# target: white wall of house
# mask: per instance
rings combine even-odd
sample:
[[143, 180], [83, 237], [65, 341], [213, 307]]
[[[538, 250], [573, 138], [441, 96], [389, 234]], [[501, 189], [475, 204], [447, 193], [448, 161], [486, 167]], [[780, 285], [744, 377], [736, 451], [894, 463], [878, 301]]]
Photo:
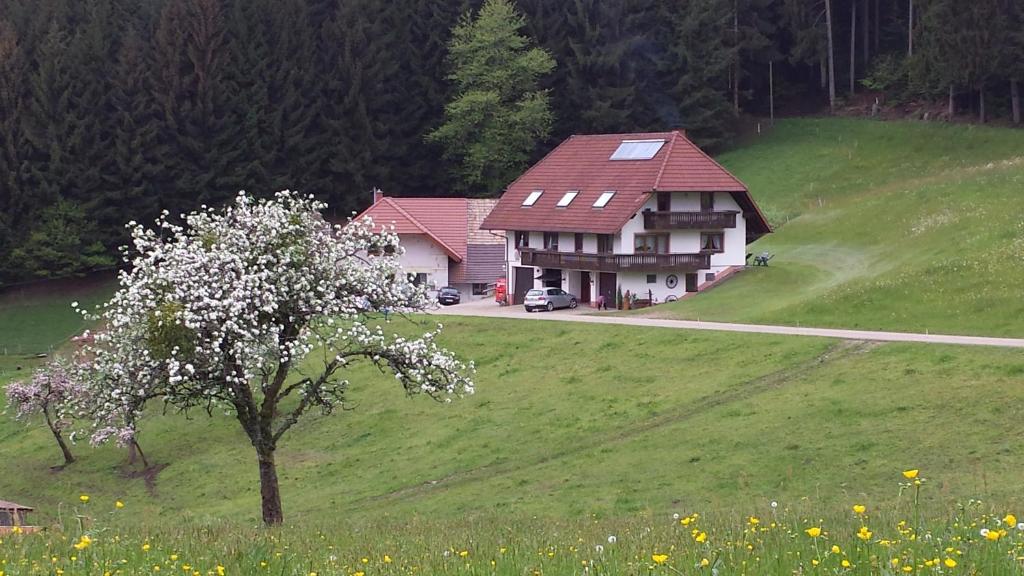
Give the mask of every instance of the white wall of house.
[[404, 247], [405, 251], [400, 260], [404, 271], [410, 274], [425, 273], [427, 277], [427, 285], [436, 290], [441, 287], [448, 285], [448, 267], [449, 259], [447, 253], [427, 236], [420, 234], [400, 234], [400, 245]]
[[[736, 227], [724, 229], [724, 252], [711, 255], [711, 268], [698, 271], [698, 285], [708, 281], [708, 273], [717, 273], [731, 266], [741, 266], [745, 264], [746, 246], [746, 223], [740, 207], [730, 193], [715, 193], [714, 206], [715, 211], [737, 211]], [[627, 289], [645, 299], [650, 291], [657, 302], [664, 302], [669, 296], [681, 297], [685, 292], [685, 270], [665, 272], [652, 272], [654, 282], [649, 282], [648, 273], [618, 273], [618, 282], [624, 294]], [[632, 218], [626, 222], [621, 231], [613, 236], [615, 254], [634, 254], [634, 235], [646, 233], [642, 211], [646, 209], [657, 210], [657, 197], [652, 195]], [[701, 230], [674, 230], [669, 232], [669, 249], [671, 253], [698, 253], [701, 248]], [[590, 286], [582, 286], [578, 271], [563, 270], [562, 289], [580, 296], [585, 290], [589, 292], [591, 301], [595, 301], [598, 293], [598, 273], [592, 272]], [[670, 205], [672, 211], [700, 211], [700, 194], [695, 192], [676, 192], [671, 194]], [[520, 266], [520, 261], [515, 244], [515, 231], [507, 231], [507, 258], [511, 266]], [[575, 233], [559, 233], [558, 251], [563, 252], [575, 252]], [[535, 249], [544, 249], [544, 231], [530, 231], [529, 246]], [[584, 253], [597, 253], [597, 234], [585, 233], [584, 238]], [[677, 286], [671, 289], [666, 286], [666, 277], [672, 273], [677, 279]], [[542, 268], [534, 268], [534, 278], [541, 275]], [[534, 287], [541, 287], [542, 281], [534, 279]], [[509, 276], [509, 286], [513, 285], [513, 279]]]

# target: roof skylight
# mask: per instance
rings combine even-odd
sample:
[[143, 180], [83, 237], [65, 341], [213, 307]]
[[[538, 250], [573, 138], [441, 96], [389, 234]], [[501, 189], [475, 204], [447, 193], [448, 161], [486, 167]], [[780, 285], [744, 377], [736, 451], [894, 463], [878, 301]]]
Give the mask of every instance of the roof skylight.
[[652, 139], [648, 140], [624, 140], [610, 157], [610, 160], [648, 160], [653, 158], [665, 143], [665, 139]]
[[580, 191], [567, 191], [562, 197], [557, 204], [557, 207], [567, 207], [578, 195]]
[[597, 200], [593, 203], [593, 207], [598, 208], [602, 208], [606, 206], [613, 197], [615, 195], [615, 191], [606, 191], [601, 194]]
[[543, 193], [543, 190], [533, 190], [526, 198], [522, 203], [522, 206], [533, 206], [537, 201]]

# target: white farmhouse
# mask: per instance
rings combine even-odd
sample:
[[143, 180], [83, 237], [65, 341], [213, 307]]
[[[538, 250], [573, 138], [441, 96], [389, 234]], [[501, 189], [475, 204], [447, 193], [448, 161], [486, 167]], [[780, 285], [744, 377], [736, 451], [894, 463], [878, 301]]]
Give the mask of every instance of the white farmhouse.
[[640, 299], [663, 302], [697, 291], [745, 265], [747, 244], [772, 230], [744, 185], [678, 131], [659, 133], [579, 135], [568, 138], [509, 186], [481, 227], [505, 232], [507, 239], [504, 255], [511, 303], [519, 304], [528, 290], [537, 287], [559, 287], [579, 297], [581, 303], [595, 303], [600, 295], [612, 307], [617, 290], [633, 293]]
[[505, 238], [483, 229], [479, 226], [498, 200], [491, 199], [443, 198], [437, 197], [389, 197], [376, 190], [373, 204], [355, 218], [371, 218], [375, 227], [389, 229], [393, 226], [405, 251], [401, 258], [402, 269], [413, 276], [415, 283], [425, 284], [434, 290], [447, 286], [458, 288], [466, 300], [471, 296], [484, 296], [497, 279], [504, 275], [505, 250]]

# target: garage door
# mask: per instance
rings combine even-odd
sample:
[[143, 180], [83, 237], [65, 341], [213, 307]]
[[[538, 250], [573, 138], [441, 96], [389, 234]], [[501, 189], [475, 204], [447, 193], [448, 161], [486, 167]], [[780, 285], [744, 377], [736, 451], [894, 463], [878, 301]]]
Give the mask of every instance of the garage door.
[[534, 269], [531, 267], [513, 267], [514, 277], [514, 281], [513, 304], [521, 304], [524, 302], [525, 294], [534, 287]]

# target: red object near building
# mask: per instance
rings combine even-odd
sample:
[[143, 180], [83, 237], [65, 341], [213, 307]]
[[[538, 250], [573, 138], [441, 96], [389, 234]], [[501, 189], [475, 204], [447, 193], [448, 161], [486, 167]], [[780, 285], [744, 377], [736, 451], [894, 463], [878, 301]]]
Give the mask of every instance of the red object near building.
[[496, 280], [495, 287], [495, 300], [498, 304], [503, 305], [507, 305], [507, 289], [506, 278], [500, 278]]

